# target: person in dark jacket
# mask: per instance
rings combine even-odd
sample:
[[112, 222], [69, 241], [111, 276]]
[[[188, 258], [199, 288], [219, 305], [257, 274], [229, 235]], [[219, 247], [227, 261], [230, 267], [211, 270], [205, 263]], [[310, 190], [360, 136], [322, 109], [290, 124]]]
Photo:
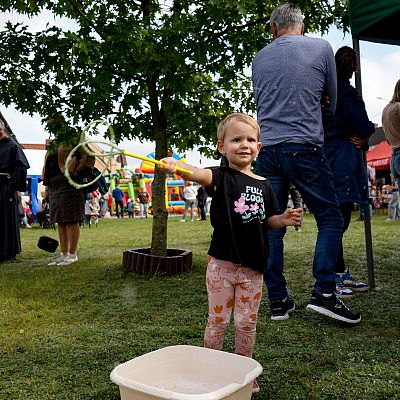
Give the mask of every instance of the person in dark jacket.
[[[121, 218], [124, 218], [124, 209], [123, 198], [124, 194], [118, 183], [116, 187], [112, 192], [112, 197], [113, 197], [115, 201], [116, 215], [119, 219], [121, 214]], [[120, 209], [120, 213], [119, 215], [119, 211]]]
[[206, 190], [204, 186], [200, 186], [198, 189], [196, 197], [197, 200], [198, 210], [201, 212], [197, 214], [201, 216], [202, 217], [198, 219], [200, 220], [206, 220], [206, 214], [205, 207], [208, 196], [206, 192]]
[[15, 258], [21, 251], [21, 247], [18, 208], [18, 191], [26, 191], [26, 185], [27, 169], [29, 169], [29, 164], [23, 151], [19, 145], [13, 138], [8, 136], [4, 122], [0, 119], [0, 222], [0, 263]]
[[[335, 188], [344, 222], [342, 236], [349, 226], [354, 203], [364, 206], [368, 205], [368, 181], [364, 156], [364, 152], [367, 148], [367, 140], [375, 129], [367, 115], [364, 102], [354, 87], [350, 85], [350, 79], [358, 67], [354, 50], [350, 47], [344, 46], [335, 53], [338, 94], [336, 111], [334, 116], [326, 118], [324, 122], [325, 141], [324, 150], [333, 174]], [[351, 276], [345, 264], [343, 254], [343, 244], [341, 241], [336, 266], [337, 297], [347, 297], [352, 295], [354, 291], [363, 291], [368, 290], [368, 285], [357, 281]]]

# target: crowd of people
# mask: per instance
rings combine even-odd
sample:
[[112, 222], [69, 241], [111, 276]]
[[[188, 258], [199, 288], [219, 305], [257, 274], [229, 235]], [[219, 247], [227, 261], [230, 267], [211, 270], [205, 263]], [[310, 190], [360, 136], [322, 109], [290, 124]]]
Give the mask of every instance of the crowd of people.
[[[166, 165], [160, 167], [164, 172], [178, 174], [186, 180], [184, 191], [185, 207], [182, 222], [190, 215], [190, 221], [194, 221], [196, 207], [199, 220], [206, 220], [211, 197], [210, 220], [213, 228], [206, 277], [208, 297], [208, 317], [204, 335], [204, 346], [220, 350], [233, 312], [235, 327], [235, 353], [251, 357], [254, 349], [258, 314], [264, 283], [267, 288], [272, 321], [286, 320], [295, 309], [295, 301], [287, 286], [284, 269], [284, 239], [288, 225], [300, 231], [304, 202], [314, 217], [318, 228], [312, 271], [315, 280], [307, 310], [350, 324], [359, 324], [361, 315], [344, 304], [341, 299], [369, 289], [368, 285], [353, 278], [344, 259], [343, 236], [349, 227], [354, 204], [358, 204], [363, 214], [378, 197], [378, 191], [364, 160], [369, 137], [374, 131], [374, 126], [369, 119], [363, 101], [349, 81], [358, 67], [355, 50], [343, 46], [335, 54], [326, 40], [304, 36], [303, 14], [298, 6], [286, 3], [274, 9], [270, 17], [273, 41], [258, 52], [252, 61], [252, 79], [258, 121], [243, 113], [231, 113], [219, 125], [217, 131], [217, 151], [223, 157], [219, 167], [199, 168], [168, 157], [162, 160]], [[112, 211], [114, 201], [117, 218], [124, 218], [125, 208], [129, 218], [135, 216], [135, 204], [139, 204], [139, 216], [144, 219], [148, 216], [149, 194], [142, 190], [136, 199], [129, 199], [125, 207], [123, 201], [124, 194], [118, 184], [108, 197], [91, 194], [85, 200], [83, 191], [71, 186], [64, 175], [66, 158], [71, 148], [61, 146], [48, 150], [43, 174], [48, 202], [50, 224], [57, 224], [62, 253], [50, 265], [68, 265], [78, 260], [79, 222], [86, 218], [88, 224], [94, 216]], [[1, 232], [0, 261], [14, 258], [21, 251], [17, 218], [18, 191], [24, 191], [28, 164], [19, 146], [6, 135], [4, 124], [0, 122], [0, 210], [9, 223]], [[391, 171], [395, 182], [380, 189], [390, 195], [388, 220], [399, 219], [400, 151], [400, 79], [396, 85], [393, 98], [383, 111], [382, 121], [385, 134], [392, 148]], [[69, 165], [69, 175], [78, 177], [83, 169], [94, 165], [94, 158], [77, 152]], [[259, 391], [258, 383], [253, 381], [253, 392]], [[180, 171], [177, 167], [188, 169], [190, 173]], [[287, 208], [289, 197], [293, 206]], [[193, 182], [201, 185], [198, 190]]]

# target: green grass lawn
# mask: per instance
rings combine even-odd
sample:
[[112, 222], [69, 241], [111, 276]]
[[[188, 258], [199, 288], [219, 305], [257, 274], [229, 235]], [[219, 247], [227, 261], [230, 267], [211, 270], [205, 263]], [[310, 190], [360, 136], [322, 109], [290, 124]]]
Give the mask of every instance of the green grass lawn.
[[[201, 346], [207, 313], [207, 300], [204, 278], [211, 228], [208, 221], [181, 224], [176, 216], [169, 219], [169, 247], [193, 250], [194, 263], [192, 272], [174, 277], [158, 276], [134, 276], [124, 273], [121, 266], [123, 250], [150, 245], [152, 219], [101, 220], [98, 227], [82, 228], [79, 249], [79, 262], [69, 266], [46, 266], [52, 256], [36, 247], [37, 239], [43, 234], [57, 238], [55, 230], [21, 230], [23, 251], [14, 262], [0, 263], [0, 399], [119, 399], [119, 388], [110, 382], [109, 374], [117, 364], [164, 346], [186, 344]], [[357, 295], [345, 302], [362, 313], [363, 321], [359, 326], [348, 327], [305, 311], [313, 283], [311, 268], [317, 228], [312, 217], [307, 214], [300, 234], [290, 228], [285, 241], [286, 279], [296, 302], [296, 310], [287, 321], [274, 322], [270, 320], [267, 297], [265, 292], [260, 311], [255, 357], [265, 369], [258, 380], [262, 391], [252, 399], [400, 399], [400, 315], [399, 298], [400, 276], [399, 264], [400, 222], [384, 222], [385, 216], [381, 214], [373, 216], [372, 229], [374, 244], [375, 278], [379, 290]], [[367, 278], [363, 225], [355, 215], [345, 238], [345, 256], [353, 274], [366, 282]], [[233, 351], [234, 339], [232, 325], [226, 338], [225, 350]]]

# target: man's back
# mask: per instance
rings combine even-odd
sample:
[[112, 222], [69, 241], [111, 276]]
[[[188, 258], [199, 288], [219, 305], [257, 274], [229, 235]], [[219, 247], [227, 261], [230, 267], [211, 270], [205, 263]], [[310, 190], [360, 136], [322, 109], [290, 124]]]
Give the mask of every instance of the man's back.
[[116, 201], [121, 201], [123, 197], [123, 191], [118, 187], [117, 187], [112, 191], [112, 195]]
[[196, 200], [197, 190], [194, 186], [190, 185], [191, 186], [186, 186], [184, 189], [184, 195], [185, 199], [190, 200]]
[[139, 193], [138, 198], [140, 202], [144, 204], [149, 202], [149, 196], [147, 192], [143, 191]]
[[333, 114], [336, 104], [336, 72], [333, 52], [328, 42], [322, 39], [310, 38], [300, 35], [283, 35], [264, 48], [256, 55], [252, 66], [254, 95], [256, 100], [258, 120], [261, 126], [261, 141], [263, 145], [271, 145], [285, 142], [296, 143], [309, 143], [319, 145], [323, 145], [323, 137], [321, 103], [321, 97], [327, 95], [330, 99], [330, 104], [326, 111]]

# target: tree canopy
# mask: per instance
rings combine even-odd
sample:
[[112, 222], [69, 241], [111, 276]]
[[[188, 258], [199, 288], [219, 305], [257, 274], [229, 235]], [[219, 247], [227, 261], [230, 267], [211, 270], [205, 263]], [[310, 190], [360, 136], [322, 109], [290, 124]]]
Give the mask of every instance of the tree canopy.
[[[106, 117], [113, 125], [117, 138], [137, 138], [141, 140], [157, 140], [157, 132], [161, 132], [178, 150], [183, 151], [199, 143], [205, 152], [214, 140], [215, 128], [222, 116], [234, 110], [249, 111], [253, 109], [250, 79], [245, 72], [255, 53], [271, 40], [268, 23], [270, 13], [277, 3], [273, 1], [245, 0], [211, 0], [141, 1], [99, 0], [94, 1], [58, 0], [1, 1], [0, 10], [17, 12], [30, 16], [36, 15], [45, 10], [71, 21], [71, 28], [66, 30], [50, 25], [43, 31], [32, 33], [22, 24], [9, 21], [0, 35], [0, 101], [7, 106], [13, 102], [20, 111], [30, 113], [37, 112], [46, 121], [62, 115], [69, 125], [83, 124], [99, 117]], [[304, 12], [306, 27], [309, 31], [326, 31], [332, 23], [347, 26], [345, 1], [309, 1], [298, 1]], [[69, 132], [61, 130], [59, 124], [49, 124], [49, 130], [62, 139]]]
[[[90, 0], [5, 0], [0, 2], [0, 11], [11, 11], [33, 16], [45, 10], [71, 21], [71, 30], [50, 25], [42, 31], [32, 34], [24, 24], [9, 21], [0, 33], [0, 102], [6, 105], [14, 103], [19, 111], [40, 114], [58, 141], [67, 142], [72, 136], [71, 127], [85, 124], [94, 119], [105, 118], [113, 125], [117, 141], [123, 138], [155, 141], [157, 159], [165, 157], [172, 146], [181, 152], [198, 145], [202, 152], [209, 155], [213, 153], [217, 123], [232, 110], [248, 112], [254, 109], [250, 78], [246, 71], [256, 53], [270, 41], [269, 15], [278, 2], [266, 0]], [[346, 0], [297, 0], [305, 16], [306, 30], [325, 32], [334, 23], [347, 27]], [[153, 194], [152, 202], [154, 213], [152, 240], [152, 254], [165, 256], [167, 247], [167, 214], [165, 204], [165, 176], [160, 170], [156, 170], [152, 188]]]

